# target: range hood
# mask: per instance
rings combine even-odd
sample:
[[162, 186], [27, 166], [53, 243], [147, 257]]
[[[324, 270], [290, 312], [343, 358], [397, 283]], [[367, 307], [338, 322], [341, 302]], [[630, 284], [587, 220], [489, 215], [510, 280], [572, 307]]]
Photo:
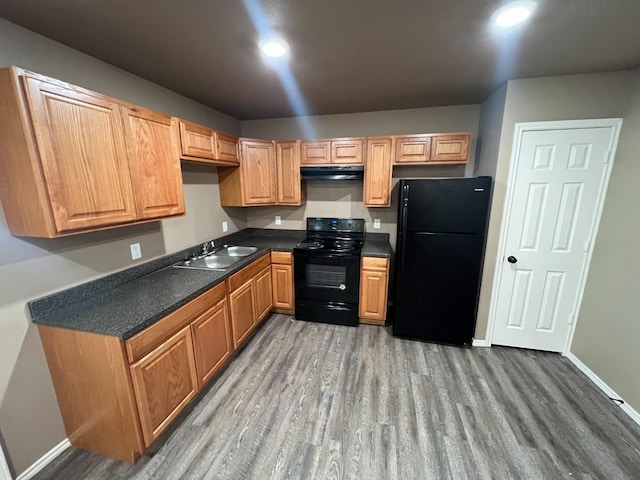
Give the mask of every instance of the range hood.
[[300, 170], [302, 180], [356, 180], [363, 179], [364, 173], [364, 166], [323, 166], [321, 167], [301, 167]]

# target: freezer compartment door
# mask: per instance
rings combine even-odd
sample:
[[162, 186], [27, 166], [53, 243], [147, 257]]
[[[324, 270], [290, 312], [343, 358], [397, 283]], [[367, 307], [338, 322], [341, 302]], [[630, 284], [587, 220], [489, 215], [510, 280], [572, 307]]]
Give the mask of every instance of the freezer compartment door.
[[484, 237], [480, 235], [420, 234], [406, 234], [398, 237], [398, 262], [395, 306], [396, 310], [393, 332], [395, 336], [459, 345], [470, 344], [474, 331], [484, 244]]
[[402, 180], [400, 184], [400, 210], [398, 230], [402, 232], [472, 233], [484, 233], [486, 229], [491, 190], [491, 177], [486, 177], [473, 178], [410, 180]]

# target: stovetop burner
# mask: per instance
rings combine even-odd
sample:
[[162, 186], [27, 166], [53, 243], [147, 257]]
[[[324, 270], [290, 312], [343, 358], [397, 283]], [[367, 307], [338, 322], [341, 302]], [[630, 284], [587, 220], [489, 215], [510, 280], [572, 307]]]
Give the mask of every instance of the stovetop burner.
[[299, 248], [309, 250], [315, 250], [323, 248], [323, 244], [321, 242], [315, 241], [309, 241], [305, 240], [297, 245], [296, 248]]

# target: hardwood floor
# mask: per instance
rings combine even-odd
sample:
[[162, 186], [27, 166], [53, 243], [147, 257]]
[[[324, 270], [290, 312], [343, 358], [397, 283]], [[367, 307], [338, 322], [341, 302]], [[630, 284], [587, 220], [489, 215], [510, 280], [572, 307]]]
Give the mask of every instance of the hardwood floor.
[[392, 338], [389, 329], [363, 325], [357, 328], [293, 321], [290, 316], [274, 315], [152, 456], [146, 456], [133, 466], [70, 448], [36, 476], [37, 479], [268, 479], [272, 478], [331, 479], [636, 479], [640, 478], [640, 428], [566, 359], [556, 354], [498, 347], [463, 349]]

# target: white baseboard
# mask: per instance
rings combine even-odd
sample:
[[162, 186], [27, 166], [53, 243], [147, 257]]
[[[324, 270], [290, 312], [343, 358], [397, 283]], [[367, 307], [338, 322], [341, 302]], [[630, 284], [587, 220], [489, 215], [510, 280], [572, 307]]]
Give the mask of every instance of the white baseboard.
[[69, 439], [67, 438], [55, 446], [16, 478], [16, 480], [29, 480], [33, 477], [65, 450], [71, 446]]
[[[564, 355], [580, 370], [599, 388], [609, 397], [624, 400], [610, 387], [588, 367], [577, 357], [572, 353], [570, 352]], [[620, 407], [622, 410], [638, 424], [640, 425], [640, 413], [638, 412], [625, 401]]]
[[488, 340], [484, 339], [475, 339], [475, 337], [472, 341], [472, 346], [477, 347], [491, 347], [491, 344]]

